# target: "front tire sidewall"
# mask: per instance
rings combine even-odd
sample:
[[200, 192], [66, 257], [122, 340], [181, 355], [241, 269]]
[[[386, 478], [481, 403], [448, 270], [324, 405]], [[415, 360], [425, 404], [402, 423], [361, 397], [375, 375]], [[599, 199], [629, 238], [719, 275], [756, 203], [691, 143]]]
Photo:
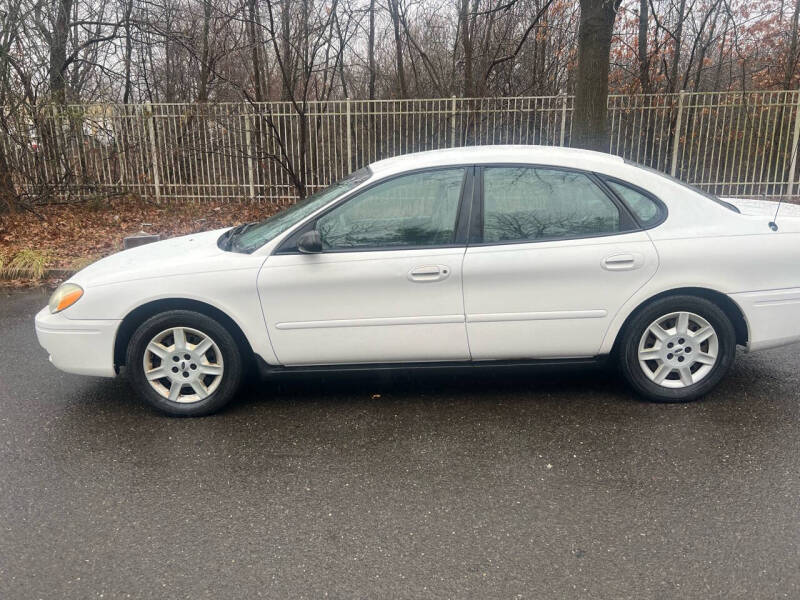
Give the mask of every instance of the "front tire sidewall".
[[[729, 371], [734, 361], [736, 345], [736, 334], [732, 323], [723, 310], [709, 300], [692, 296], [674, 296], [655, 301], [636, 314], [625, 330], [620, 350], [620, 366], [624, 376], [637, 393], [650, 401], [661, 402], [688, 402], [699, 398], [711, 391]], [[692, 312], [706, 319], [715, 330], [719, 344], [719, 349], [717, 361], [710, 373], [697, 383], [683, 388], [666, 388], [651, 381], [643, 372], [639, 363], [638, 350], [641, 337], [652, 322], [664, 315], [680, 311]]]
[[[129, 380], [137, 393], [158, 410], [173, 416], [203, 416], [217, 411], [229, 402], [237, 392], [242, 378], [242, 359], [240, 351], [235, 341], [227, 329], [212, 318], [197, 312], [185, 310], [173, 310], [149, 318], [135, 331], [129, 343], [126, 363]], [[225, 367], [220, 384], [214, 392], [206, 398], [197, 402], [185, 403], [175, 402], [163, 397], [155, 391], [145, 377], [143, 362], [144, 354], [147, 346], [154, 336], [163, 331], [173, 327], [186, 327], [195, 329], [209, 335], [216, 343], [221, 353]]]

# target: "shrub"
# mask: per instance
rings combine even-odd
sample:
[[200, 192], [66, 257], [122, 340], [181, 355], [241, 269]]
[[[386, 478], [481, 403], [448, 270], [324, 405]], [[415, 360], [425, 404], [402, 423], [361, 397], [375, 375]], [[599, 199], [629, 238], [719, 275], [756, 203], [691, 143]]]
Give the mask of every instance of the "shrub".
[[0, 259], [0, 276], [7, 279], [24, 278], [41, 279], [44, 275], [51, 260], [49, 252], [31, 249], [24, 249], [19, 251], [9, 260], [4, 260]]

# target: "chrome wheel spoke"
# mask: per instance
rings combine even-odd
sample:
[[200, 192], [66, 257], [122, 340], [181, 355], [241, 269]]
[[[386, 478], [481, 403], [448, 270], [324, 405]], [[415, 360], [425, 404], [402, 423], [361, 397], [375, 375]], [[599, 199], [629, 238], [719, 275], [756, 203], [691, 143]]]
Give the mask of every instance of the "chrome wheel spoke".
[[175, 328], [172, 330], [174, 343], [174, 348], [177, 350], [182, 350], [186, 349], [186, 343], [185, 332], [183, 328]]
[[213, 345], [213, 341], [207, 337], [198, 344], [193, 348], [193, 352], [194, 352], [198, 355], [205, 355], [208, 351]]
[[689, 334], [692, 340], [695, 344], [699, 344], [705, 341], [715, 334], [714, 330], [710, 325], [698, 331]]
[[701, 364], [706, 365], [713, 365], [716, 361], [716, 357], [706, 353], [701, 352], [694, 357], [694, 361]]
[[693, 384], [693, 376], [690, 367], [681, 367], [678, 371], [680, 377], [680, 381], [682, 382], [684, 386], [689, 386]]
[[662, 363], [661, 363], [653, 374], [653, 381], [658, 384], [662, 383], [672, 371], [672, 368]]
[[168, 399], [172, 401], [177, 401], [179, 397], [183, 384], [177, 381], [172, 381], [171, 385], [169, 390]]
[[200, 373], [206, 375], [221, 375], [224, 369], [218, 365], [202, 364], [199, 367]]
[[208, 390], [205, 385], [201, 382], [196, 380], [196, 381], [191, 382], [191, 386], [194, 391], [199, 399], [205, 399], [208, 395]]
[[169, 378], [171, 374], [163, 367], [160, 366], [145, 372], [146, 378], [150, 381], [156, 380], [164, 378]]
[[682, 312], [678, 314], [676, 325], [676, 330], [678, 334], [689, 334], [689, 321], [690, 317], [689, 313]]
[[658, 340], [662, 342], [668, 339], [669, 335], [658, 323], [654, 323], [649, 327], [648, 331], [654, 335]]
[[662, 350], [655, 348], [648, 348], [650, 349], [640, 350], [638, 355], [640, 360], [646, 361], [651, 360], [660, 360], [662, 355]]
[[147, 350], [162, 360], [168, 356], [169, 350], [164, 346], [156, 342], [152, 341], [147, 345]]

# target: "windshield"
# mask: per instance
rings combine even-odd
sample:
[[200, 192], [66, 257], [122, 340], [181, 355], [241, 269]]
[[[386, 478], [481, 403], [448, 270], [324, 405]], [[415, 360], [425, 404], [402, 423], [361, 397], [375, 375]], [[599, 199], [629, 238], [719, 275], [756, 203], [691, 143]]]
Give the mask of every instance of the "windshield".
[[353, 189], [371, 176], [371, 171], [366, 167], [351, 174], [325, 189], [297, 202], [290, 207], [270, 217], [263, 221], [236, 228], [225, 233], [218, 243], [226, 249], [242, 253], [251, 253], [295, 225], [311, 214], [339, 196]]
[[662, 177], [680, 185], [711, 200], [720, 205], [734, 212], [740, 213], [740, 210], [733, 204], [724, 200], [713, 194], [699, 187], [687, 183], [671, 175], [645, 165], [629, 160], [625, 160], [625, 163], [642, 169]]

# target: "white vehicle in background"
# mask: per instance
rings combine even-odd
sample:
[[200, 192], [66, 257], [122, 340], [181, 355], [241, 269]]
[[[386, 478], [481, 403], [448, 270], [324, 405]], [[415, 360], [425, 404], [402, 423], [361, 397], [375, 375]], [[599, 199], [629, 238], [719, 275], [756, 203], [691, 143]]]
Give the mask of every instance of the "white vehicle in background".
[[154, 406], [172, 415], [207, 415], [231, 401], [249, 364], [266, 372], [387, 367], [538, 364], [613, 358], [636, 393], [655, 401], [688, 401], [708, 393], [732, 367], [737, 344], [754, 351], [800, 341], [800, 218], [786, 206], [772, 228], [775, 203], [764, 203], [747, 216], [731, 205], [663, 175], [609, 155], [577, 150], [523, 146], [492, 146], [433, 151], [379, 161], [263, 222], [166, 240], [106, 257], [69, 278], [36, 317], [36, 334], [56, 367], [68, 372], [112, 377], [124, 366], [134, 388]]

